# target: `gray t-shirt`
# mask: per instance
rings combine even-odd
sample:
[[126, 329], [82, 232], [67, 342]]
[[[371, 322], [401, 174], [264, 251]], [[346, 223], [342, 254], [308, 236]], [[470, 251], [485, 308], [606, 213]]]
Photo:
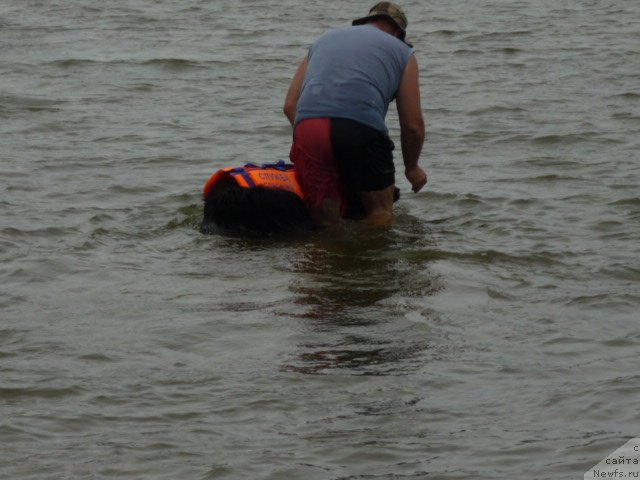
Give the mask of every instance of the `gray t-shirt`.
[[413, 50], [402, 41], [374, 26], [373, 25], [352, 26], [332, 30], [319, 37], [309, 50], [308, 65], [297, 107], [295, 123], [312, 118], [348, 118], [362, 123], [385, 133], [388, 132], [385, 119], [389, 104], [395, 97], [405, 68]]

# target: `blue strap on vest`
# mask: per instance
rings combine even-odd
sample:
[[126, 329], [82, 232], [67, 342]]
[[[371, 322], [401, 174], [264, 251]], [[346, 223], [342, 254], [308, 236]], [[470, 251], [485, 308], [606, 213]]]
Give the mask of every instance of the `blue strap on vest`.
[[263, 163], [262, 168], [270, 168], [275, 169], [281, 171], [286, 171], [292, 168], [293, 168], [293, 166], [289, 164], [289, 165], [286, 164], [284, 160], [279, 160], [275, 163], [268, 164], [264, 164]]
[[231, 173], [234, 176], [239, 175], [243, 177], [247, 183], [250, 188], [253, 188], [257, 186], [250, 176], [245, 170], [243, 167], [239, 167], [234, 169]]
[[[286, 171], [294, 167], [292, 165], [287, 163], [283, 160], [279, 160], [274, 163], [267, 163], [259, 165], [251, 163], [245, 164], [245, 168], [256, 168], [269, 169], [267, 168], [276, 169], [282, 171]], [[235, 169], [240, 171], [241, 169]]]

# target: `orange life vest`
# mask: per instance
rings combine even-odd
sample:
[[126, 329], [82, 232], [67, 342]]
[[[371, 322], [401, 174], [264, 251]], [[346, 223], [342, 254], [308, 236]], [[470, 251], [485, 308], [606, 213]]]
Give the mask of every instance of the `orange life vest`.
[[203, 193], [205, 198], [209, 195], [216, 184], [226, 177], [232, 177], [240, 187], [247, 188], [261, 187], [285, 190], [291, 191], [303, 199], [303, 193], [295, 177], [294, 165], [285, 163], [281, 160], [274, 164], [264, 164], [260, 166], [252, 164], [247, 164], [243, 167], [232, 167], [222, 169], [213, 174], [205, 184]]

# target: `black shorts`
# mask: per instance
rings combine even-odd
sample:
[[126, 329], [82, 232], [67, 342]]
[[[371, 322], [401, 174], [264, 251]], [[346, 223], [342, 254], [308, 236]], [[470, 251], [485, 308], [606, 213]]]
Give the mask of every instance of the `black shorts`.
[[356, 121], [334, 117], [331, 121], [331, 139], [333, 150], [345, 192], [367, 192], [381, 190], [395, 184], [395, 169], [392, 152], [395, 147], [389, 136], [380, 131]]

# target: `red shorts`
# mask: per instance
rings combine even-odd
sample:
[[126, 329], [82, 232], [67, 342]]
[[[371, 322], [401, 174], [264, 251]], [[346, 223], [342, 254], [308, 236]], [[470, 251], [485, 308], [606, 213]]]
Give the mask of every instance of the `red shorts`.
[[316, 207], [326, 199], [340, 199], [342, 216], [358, 216], [364, 210], [358, 193], [382, 190], [395, 183], [393, 155], [394, 145], [387, 134], [350, 119], [334, 118], [304, 119], [295, 126], [290, 156], [291, 161], [295, 164], [296, 179], [302, 190], [305, 203], [310, 207]]
[[302, 189], [305, 202], [310, 206], [318, 206], [325, 198], [342, 198], [342, 189], [340, 176], [333, 149], [331, 138], [331, 119], [327, 118], [304, 120], [297, 124], [294, 130], [293, 141], [290, 154], [290, 159], [295, 165], [296, 178]]

